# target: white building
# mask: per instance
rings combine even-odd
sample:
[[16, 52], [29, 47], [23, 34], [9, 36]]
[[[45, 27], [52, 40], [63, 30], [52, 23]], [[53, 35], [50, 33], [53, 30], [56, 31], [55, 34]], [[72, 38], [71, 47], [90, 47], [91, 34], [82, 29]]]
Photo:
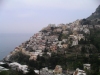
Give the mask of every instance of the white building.
[[62, 42], [66, 43], [67, 41], [67, 39], [63, 39]]
[[84, 30], [83, 28], [84, 33], [89, 34], [90, 34], [90, 33], [89, 29], [85, 28]]
[[58, 44], [58, 47], [60, 48], [64, 47], [60, 44]]
[[5, 57], [5, 61], [9, 61], [9, 60], [12, 55], [11, 53]]
[[37, 74], [39, 74], [39, 70], [35, 70], [33, 71]]
[[23, 71], [24, 74], [28, 73], [28, 66], [26, 65], [22, 65], [16, 62], [12, 62], [14, 63], [9, 63], [9, 66], [14, 70]]
[[83, 34], [78, 34], [78, 40], [84, 39], [84, 38]]
[[75, 72], [74, 71], [73, 75], [86, 75], [86, 72], [84, 70], [80, 70], [78, 67]]
[[42, 71], [48, 71], [48, 67], [44, 67], [46, 68], [42, 68]]
[[83, 64], [84, 69], [90, 70], [91, 66], [91, 64]]
[[3, 68], [5, 67], [0, 66], [0, 72], [3, 71], [8, 71], [10, 69]]
[[79, 45], [78, 44], [78, 40], [73, 40], [72, 45], [73, 46]]
[[4, 62], [0, 62], [0, 65], [6, 64]]

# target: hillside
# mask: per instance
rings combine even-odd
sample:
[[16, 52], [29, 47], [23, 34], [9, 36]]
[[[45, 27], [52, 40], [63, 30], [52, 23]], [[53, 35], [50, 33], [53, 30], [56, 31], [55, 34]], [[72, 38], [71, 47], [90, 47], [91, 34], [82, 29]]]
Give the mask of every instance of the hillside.
[[32, 36], [28, 41], [24, 42], [13, 50], [10, 54], [6, 56], [4, 60], [7, 61], [18, 62], [22, 64], [26, 64], [31, 67], [39, 70], [45, 67], [47, 67], [50, 69], [54, 69], [56, 65], [61, 65], [64, 71], [65, 70], [74, 70], [77, 68], [83, 69], [83, 64], [87, 63], [91, 64], [91, 69], [89, 72], [87, 71], [90, 75], [98, 75], [100, 72], [100, 36], [100, 26], [99, 21], [95, 21], [95, 23], [93, 23], [95, 19], [100, 18], [98, 17], [100, 14], [100, 5], [96, 10], [96, 12], [91, 15], [91, 16], [86, 19], [81, 20], [77, 20], [71, 23], [67, 24], [61, 24], [57, 25], [53, 24], [50, 24], [46, 27], [40, 30], [41, 31], [37, 33]]
[[88, 17], [85, 19], [83, 19], [81, 23], [84, 25], [85, 24], [94, 25], [98, 25], [99, 24], [100, 26], [100, 5], [99, 5], [94, 13], [93, 13]]
[[94, 13], [92, 13], [92, 15], [87, 18], [89, 20], [100, 19], [100, 5], [99, 5]]

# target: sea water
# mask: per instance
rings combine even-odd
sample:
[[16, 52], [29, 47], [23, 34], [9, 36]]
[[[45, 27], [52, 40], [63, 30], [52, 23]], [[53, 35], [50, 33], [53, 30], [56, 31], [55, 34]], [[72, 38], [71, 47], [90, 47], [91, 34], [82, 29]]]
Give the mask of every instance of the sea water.
[[14, 48], [20, 45], [24, 42], [28, 40], [29, 40], [30, 37], [34, 35], [32, 34], [28, 34], [22, 33], [24, 34], [20, 33], [19, 34], [17, 33], [3, 33], [1, 34], [0, 35], [0, 60], [1, 60], [6, 56], [12, 51], [14, 50]]

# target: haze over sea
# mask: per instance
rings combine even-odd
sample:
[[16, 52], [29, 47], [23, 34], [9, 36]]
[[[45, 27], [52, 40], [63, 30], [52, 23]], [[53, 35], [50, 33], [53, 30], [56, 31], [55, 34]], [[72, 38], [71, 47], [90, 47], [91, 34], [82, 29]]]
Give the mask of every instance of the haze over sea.
[[0, 32], [0, 60], [1, 60], [6, 56], [12, 51], [13, 51], [15, 47], [21, 45], [21, 43], [25, 42], [25, 41], [29, 40], [29, 39], [33, 34], [32, 33], [28, 34], [27, 32], [27, 34], [23, 33], [8, 33], [10, 34], [6, 33], [2, 33], [2, 35]]

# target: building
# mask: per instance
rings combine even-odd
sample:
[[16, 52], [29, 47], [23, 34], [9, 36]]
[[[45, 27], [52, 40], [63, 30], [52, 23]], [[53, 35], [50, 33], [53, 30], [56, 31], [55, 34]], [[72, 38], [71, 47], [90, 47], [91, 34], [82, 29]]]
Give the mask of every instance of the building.
[[80, 70], [78, 67], [75, 72], [74, 71], [73, 75], [86, 75], [86, 72], [84, 70]]
[[0, 72], [3, 71], [8, 71], [9, 69], [3, 67], [1, 67], [7, 63], [1, 62], [0, 63]]
[[61, 75], [62, 73], [62, 67], [60, 65], [56, 65], [55, 69], [53, 71], [54, 75], [56, 75], [60, 74]]
[[33, 71], [37, 74], [39, 74], [39, 70], [35, 70]]
[[84, 69], [90, 70], [91, 66], [90, 64], [83, 64]]
[[68, 44], [63, 44], [63, 48], [68, 48]]
[[53, 75], [53, 71], [48, 69], [46, 66], [44, 69], [43, 67], [40, 71], [40, 75]]
[[28, 73], [28, 66], [26, 65], [22, 65], [16, 62], [12, 62], [14, 63], [9, 63], [9, 65], [11, 68], [11, 69], [19, 71], [21, 71], [25, 74]]
[[5, 67], [0, 66], [0, 72], [3, 71], [8, 71], [10, 69], [3, 68]]
[[4, 65], [5, 63], [4, 62], [0, 62], [0, 65]]

